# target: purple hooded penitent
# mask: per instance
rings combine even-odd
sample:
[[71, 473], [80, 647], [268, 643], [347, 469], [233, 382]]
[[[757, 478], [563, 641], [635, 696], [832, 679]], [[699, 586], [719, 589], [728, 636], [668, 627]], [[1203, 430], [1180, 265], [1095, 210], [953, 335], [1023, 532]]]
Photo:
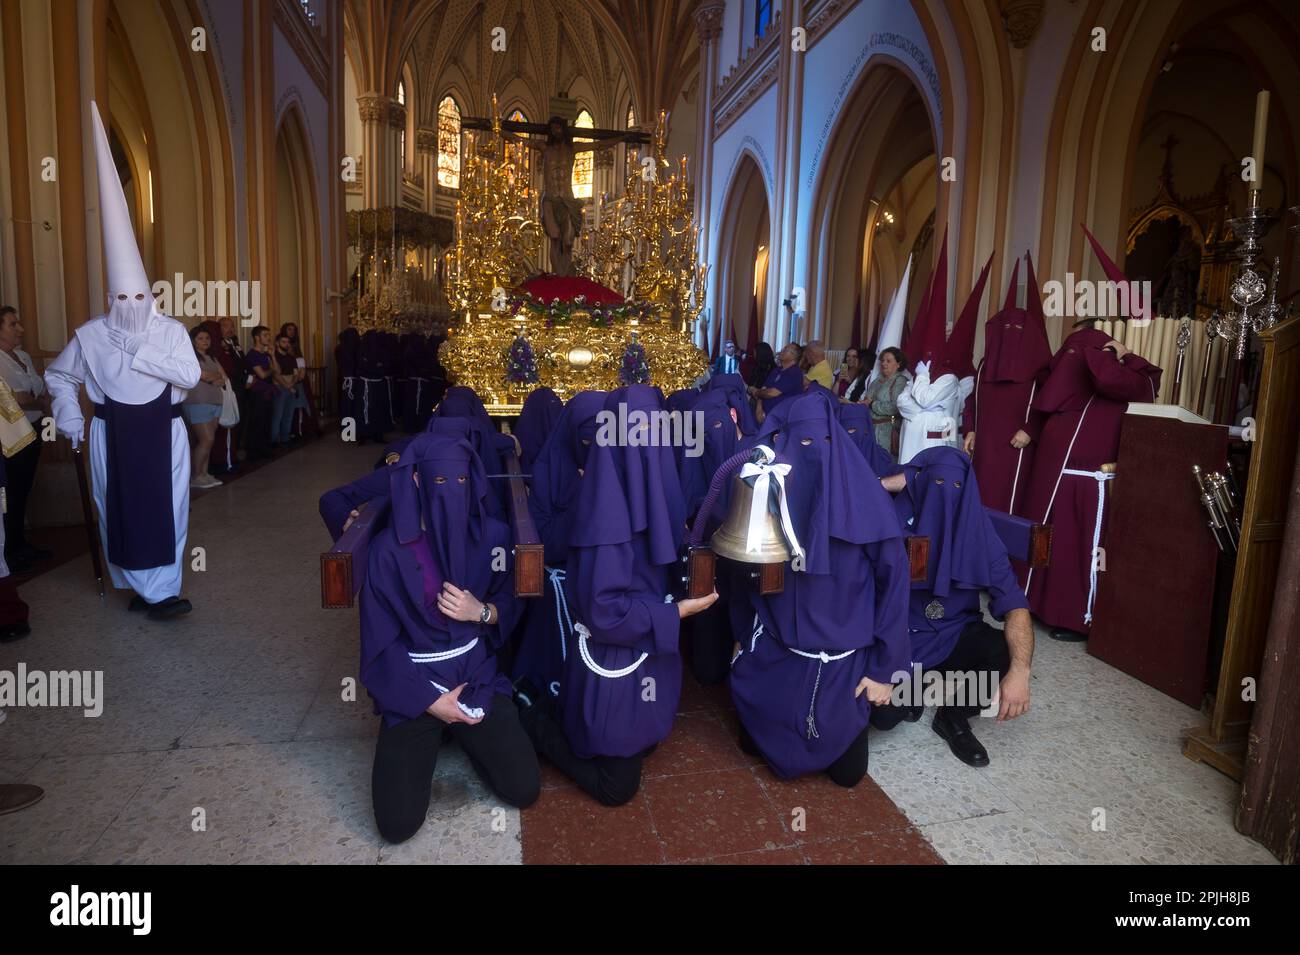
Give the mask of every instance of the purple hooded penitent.
[[544, 598], [529, 602], [521, 642], [514, 666], [514, 677], [528, 677], [536, 687], [558, 693], [564, 662], [573, 645], [572, 616], [564, 587], [570, 535], [581, 478], [597, 430], [596, 417], [608, 395], [604, 392], [581, 392], [570, 398], [534, 463], [529, 508], [543, 545], [547, 570]]
[[726, 394], [728, 404], [737, 411], [739, 425], [743, 434], [748, 435], [755, 434], [758, 428], [753, 409], [748, 396], [746, 383], [740, 374], [724, 374], [714, 376], [708, 380], [706, 394], [720, 391]]
[[806, 557], [786, 566], [784, 591], [765, 597], [750, 589], [748, 620], [741, 600], [733, 600], [732, 622], [741, 651], [733, 663], [730, 687], [740, 718], [775, 772], [787, 778], [825, 769], [840, 757], [867, 725], [871, 704], [853, 693], [863, 676], [888, 684], [910, 661], [906, 624], [908, 562], [890, 498], [836, 419], [836, 402], [822, 389], [784, 401], [780, 415], [769, 416], [756, 441], [777, 451], [777, 463], [791, 466], [785, 481], [790, 521]]
[[1028, 602], [1015, 577], [1005, 547], [994, 530], [982, 504], [974, 470], [965, 454], [951, 447], [935, 447], [920, 452], [902, 469], [907, 478], [907, 488], [895, 497], [896, 512], [905, 535], [929, 537], [928, 580], [911, 583], [908, 624], [911, 637], [913, 662], [932, 668], [949, 656], [965, 626], [981, 617], [980, 593], [988, 589], [990, 596], [989, 612], [1000, 620], [1009, 610], [1028, 607]]
[[854, 403], [838, 405], [838, 420], [855, 445], [862, 454], [877, 477], [887, 477], [900, 472], [901, 466], [876, 442], [869, 405]]
[[533, 390], [525, 401], [513, 432], [519, 441], [521, 450], [520, 461], [523, 473], [530, 473], [537, 456], [563, 410], [564, 404], [551, 389], [543, 387]]
[[[727, 392], [720, 390], [707, 392], [701, 396], [692, 410], [698, 417], [703, 429], [703, 453], [696, 457], [684, 456], [682, 467], [682, 481], [687, 513], [693, 516], [706, 496], [711, 482], [718, 468], [737, 451], [741, 439], [737, 434], [737, 424], [731, 417], [732, 408]], [[714, 509], [715, 524], [720, 523], [727, 513], [730, 485], [728, 480]]]
[[[565, 733], [577, 756], [635, 756], [669, 735], [680, 695], [679, 614], [669, 597], [669, 581], [684, 535], [685, 507], [670, 447], [597, 442], [590, 451], [570, 535], [566, 587], [577, 633], [576, 646], [569, 649], [559, 701]], [[646, 437], [639, 419], [662, 406], [650, 386], [636, 385], [611, 392], [603, 408], [617, 416], [619, 402], [626, 402], [630, 435], [636, 442]]]
[[[467, 440], [428, 433], [415, 438], [398, 463], [389, 468], [391, 511], [388, 525], [377, 533], [370, 550], [366, 579], [360, 594], [361, 644], [360, 676], [389, 725], [421, 715], [440, 695], [467, 683], [458, 700], [469, 711], [486, 713], [497, 694], [510, 695], [510, 681], [497, 670], [496, 648], [515, 623], [517, 606], [511, 591], [511, 567], [494, 571], [494, 548], [510, 553], [510, 529], [485, 511], [486, 482], [482, 467]], [[498, 607], [499, 622], [492, 626], [448, 619], [437, 608], [437, 597], [445, 580]]]

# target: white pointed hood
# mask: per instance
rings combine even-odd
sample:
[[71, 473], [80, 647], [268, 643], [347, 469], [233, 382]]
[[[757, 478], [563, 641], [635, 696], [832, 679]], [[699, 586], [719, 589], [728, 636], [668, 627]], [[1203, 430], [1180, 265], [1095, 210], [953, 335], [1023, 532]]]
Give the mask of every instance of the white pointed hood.
[[[127, 203], [110, 150], [106, 131], [97, 107], [92, 101], [90, 109], [106, 263], [106, 285], [110, 306], [106, 315], [90, 319], [75, 330], [78, 348], [66, 348], [49, 368], [74, 380], [84, 380], [90, 400], [100, 403], [105, 395], [120, 403], [136, 406], [154, 399], [169, 386], [173, 403], [179, 403], [199, 379], [199, 365], [186, 330], [179, 322], [158, 313], [131, 224]], [[133, 350], [124, 349], [120, 332], [125, 332]]]
[[[912, 258], [910, 254], [899, 287], [895, 292], [886, 315], [876, 347], [877, 356], [889, 347], [899, 347], [906, 314], [906, 298], [909, 287], [912, 264]], [[880, 377], [879, 365], [877, 361], [868, 379], [868, 386]]]
[[[131, 221], [126, 200], [111, 152], [106, 131], [96, 104], [93, 100], [90, 105], [98, 180], [100, 215], [106, 264], [106, 289], [110, 301], [109, 323], [140, 332], [149, 320], [153, 302], [150, 283], [147, 278]], [[126, 302], [119, 301], [118, 295], [127, 295]]]

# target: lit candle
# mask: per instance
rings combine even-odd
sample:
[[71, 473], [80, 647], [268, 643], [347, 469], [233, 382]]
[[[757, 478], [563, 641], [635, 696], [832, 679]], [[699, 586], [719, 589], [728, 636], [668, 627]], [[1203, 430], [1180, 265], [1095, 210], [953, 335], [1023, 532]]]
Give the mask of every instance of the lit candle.
[[1260, 90], [1257, 95], [1252, 148], [1255, 167], [1255, 182], [1251, 185], [1252, 190], [1261, 189], [1263, 184], [1264, 156], [1267, 125], [1267, 117], [1270, 94], [1269, 90]]

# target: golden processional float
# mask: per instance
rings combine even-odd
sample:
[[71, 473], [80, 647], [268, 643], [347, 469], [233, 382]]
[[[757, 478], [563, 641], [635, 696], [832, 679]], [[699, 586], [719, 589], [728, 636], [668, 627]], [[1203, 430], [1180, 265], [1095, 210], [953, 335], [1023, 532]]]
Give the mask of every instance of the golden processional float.
[[685, 156], [675, 172], [665, 156], [666, 116], [660, 113], [650, 157], [630, 153], [624, 192], [616, 198], [601, 197], [594, 208], [594, 227], [583, 231], [574, 245], [574, 276], [539, 274], [544, 233], [538, 218], [538, 195], [530, 181], [526, 146], [504, 138], [494, 102], [491, 128], [473, 133], [456, 210], [454, 244], [445, 255], [447, 298], [454, 315], [438, 357], [457, 384], [473, 388], [493, 415], [517, 414], [530, 391], [547, 386], [563, 400], [583, 390], [611, 390], [625, 384], [649, 383], [666, 393], [690, 386], [707, 369], [707, 355], [692, 343], [695, 323], [703, 305], [707, 267], [700, 263]]

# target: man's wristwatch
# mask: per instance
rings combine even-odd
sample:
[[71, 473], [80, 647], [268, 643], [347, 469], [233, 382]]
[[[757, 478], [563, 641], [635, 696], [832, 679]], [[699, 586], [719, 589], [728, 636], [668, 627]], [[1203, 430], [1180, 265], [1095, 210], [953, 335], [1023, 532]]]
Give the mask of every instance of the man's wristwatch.
[[490, 605], [485, 602], [479, 616], [480, 624], [487, 625], [490, 619], [491, 611]]

